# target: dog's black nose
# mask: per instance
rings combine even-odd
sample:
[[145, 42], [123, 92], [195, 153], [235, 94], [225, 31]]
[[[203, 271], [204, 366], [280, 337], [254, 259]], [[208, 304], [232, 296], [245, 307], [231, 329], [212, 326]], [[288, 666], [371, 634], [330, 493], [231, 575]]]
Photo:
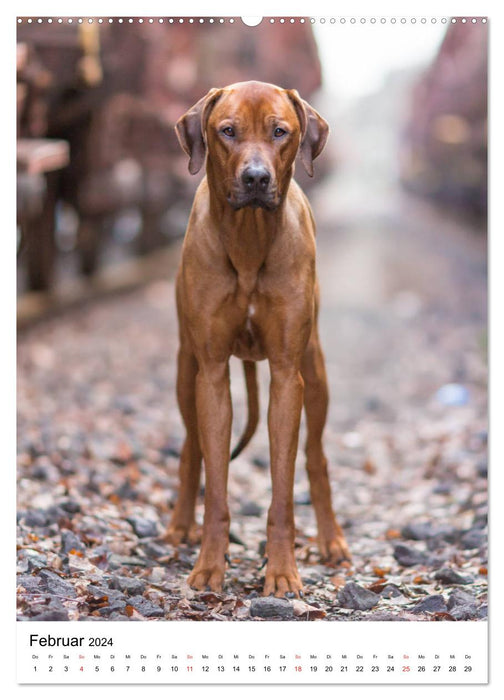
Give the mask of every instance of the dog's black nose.
[[268, 170], [262, 165], [250, 165], [242, 172], [242, 181], [247, 190], [250, 191], [266, 192], [271, 179], [271, 176]]

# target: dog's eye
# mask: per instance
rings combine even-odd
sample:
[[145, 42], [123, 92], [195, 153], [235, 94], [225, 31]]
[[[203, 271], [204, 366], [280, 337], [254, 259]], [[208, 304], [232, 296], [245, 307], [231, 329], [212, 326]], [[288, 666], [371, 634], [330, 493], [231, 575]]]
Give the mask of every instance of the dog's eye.
[[280, 127], [276, 127], [274, 131], [274, 136], [275, 138], [279, 138], [283, 136], [287, 133], [285, 130]]
[[222, 133], [226, 136], [230, 138], [232, 138], [235, 136], [235, 132], [233, 128], [230, 126], [228, 126], [222, 129]]

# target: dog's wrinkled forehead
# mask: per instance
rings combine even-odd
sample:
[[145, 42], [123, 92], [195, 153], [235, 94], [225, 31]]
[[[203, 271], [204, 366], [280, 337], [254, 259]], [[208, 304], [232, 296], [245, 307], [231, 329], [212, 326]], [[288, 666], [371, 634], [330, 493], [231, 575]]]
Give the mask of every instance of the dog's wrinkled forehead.
[[226, 87], [216, 103], [209, 118], [209, 124], [215, 124], [225, 119], [238, 122], [244, 126], [260, 126], [266, 121], [274, 118], [290, 122], [293, 128], [299, 126], [294, 105], [284, 90], [273, 85], [251, 81], [247, 83], [240, 83]]

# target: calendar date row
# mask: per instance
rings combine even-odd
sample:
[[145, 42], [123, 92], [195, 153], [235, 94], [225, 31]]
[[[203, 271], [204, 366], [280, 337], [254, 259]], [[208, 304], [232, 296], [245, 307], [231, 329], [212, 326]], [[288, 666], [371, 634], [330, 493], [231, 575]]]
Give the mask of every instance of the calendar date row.
[[65, 673], [76, 670], [81, 672], [90, 671], [96, 673], [122, 671], [136, 673], [145, 673], [149, 672], [190, 673], [196, 672], [209, 673], [213, 672], [222, 673], [229, 672], [238, 673], [242, 671], [250, 673], [262, 672], [266, 673], [275, 672], [284, 673], [288, 671], [314, 673], [369, 673], [397, 673], [423, 673], [427, 672], [440, 673], [444, 672], [453, 673], [460, 671], [470, 674], [474, 668], [470, 665], [465, 665], [461, 667], [454, 665], [443, 666], [439, 665], [430, 666], [426, 665], [388, 665], [384, 666], [376, 665], [367, 666], [363, 665], [352, 666], [348, 665], [296, 665], [292, 667], [285, 665], [276, 666], [272, 665], [233, 665], [228, 667], [223, 665], [212, 667], [208, 665], [197, 666], [189, 665], [176, 665], [166, 666], [158, 665], [151, 667], [145, 665], [135, 666], [129, 664], [124, 666], [118, 665], [95, 665], [71, 667], [70, 665], [64, 665], [61, 669], [54, 665], [50, 665], [46, 668], [39, 666], [33, 666], [33, 671], [45, 670], [51, 673], [61, 671]]

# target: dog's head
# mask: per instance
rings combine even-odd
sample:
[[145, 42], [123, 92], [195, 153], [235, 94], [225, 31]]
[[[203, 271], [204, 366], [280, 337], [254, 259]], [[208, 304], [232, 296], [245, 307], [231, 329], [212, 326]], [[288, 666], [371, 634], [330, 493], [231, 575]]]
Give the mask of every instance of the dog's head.
[[249, 206], [274, 210], [282, 200], [293, 172], [294, 161], [298, 152], [308, 175], [313, 176], [313, 160], [321, 153], [328, 136], [328, 124], [308, 103], [301, 99], [296, 90], [286, 90], [270, 84], [251, 81], [211, 90], [178, 120], [175, 128], [180, 144], [189, 157], [189, 170], [193, 175], [200, 170], [207, 156], [207, 172], [219, 194], [236, 210]]

